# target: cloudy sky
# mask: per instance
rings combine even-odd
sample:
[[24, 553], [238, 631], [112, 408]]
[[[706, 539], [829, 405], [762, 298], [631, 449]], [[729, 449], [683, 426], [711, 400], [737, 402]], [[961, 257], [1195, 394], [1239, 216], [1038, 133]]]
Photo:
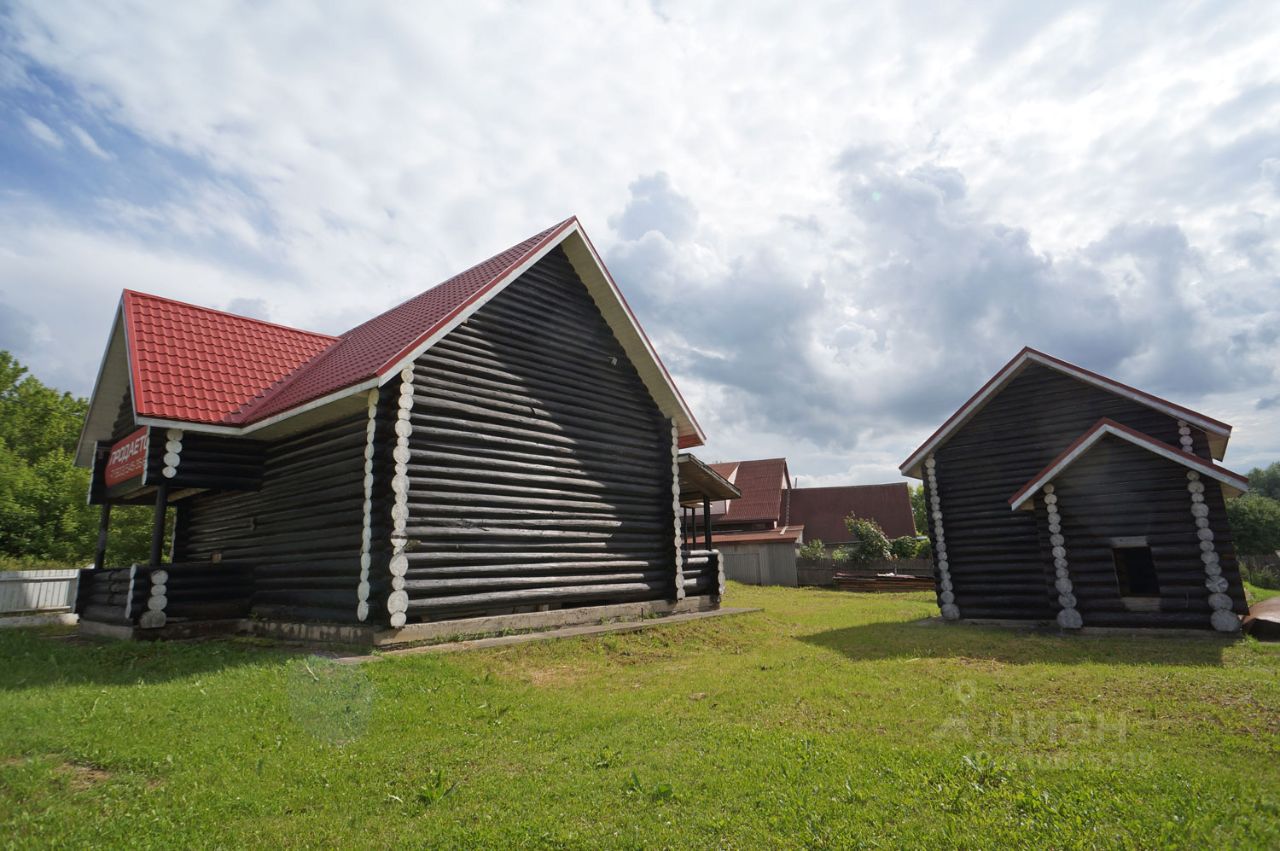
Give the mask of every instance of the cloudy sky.
[[42, 2], [0, 9], [0, 341], [52, 384], [89, 393], [121, 287], [130, 287], [314, 329], [336, 333], [573, 213], [580, 217], [711, 437], [707, 459], [787, 455], [802, 485], [898, 480], [897, 463], [1023, 345], [1033, 345], [1235, 424], [1228, 465], [1243, 470], [1280, 458], [1280, 53], [1280, 6], [1274, 3], [1013, 3], [499, 3], [158, 3]]

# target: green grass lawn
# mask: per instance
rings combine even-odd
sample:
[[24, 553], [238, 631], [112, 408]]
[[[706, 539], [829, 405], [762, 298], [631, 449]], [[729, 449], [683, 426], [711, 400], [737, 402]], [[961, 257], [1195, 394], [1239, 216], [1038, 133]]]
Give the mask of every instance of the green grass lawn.
[[18, 846], [181, 846], [802, 847], [1280, 847], [1280, 646], [1206, 639], [1061, 637], [912, 623], [935, 612], [928, 594], [870, 596], [821, 591], [732, 587], [727, 604], [763, 607], [764, 612], [623, 634], [456, 654], [399, 656], [360, 666], [283, 653], [246, 642], [191, 644], [90, 644], [13, 631], [0, 632], [0, 842]]

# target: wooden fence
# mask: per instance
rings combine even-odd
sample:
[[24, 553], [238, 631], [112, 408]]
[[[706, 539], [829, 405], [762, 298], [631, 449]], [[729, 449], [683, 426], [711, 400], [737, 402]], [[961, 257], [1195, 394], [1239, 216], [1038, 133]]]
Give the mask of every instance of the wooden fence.
[[0, 571], [0, 616], [70, 612], [75, 606], [79, 571], [75, 569], [61, 570]]

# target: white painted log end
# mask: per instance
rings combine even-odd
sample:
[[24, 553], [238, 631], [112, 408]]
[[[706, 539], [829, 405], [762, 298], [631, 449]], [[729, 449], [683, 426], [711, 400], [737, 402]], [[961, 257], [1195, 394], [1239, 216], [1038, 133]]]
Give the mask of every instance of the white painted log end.
[[1227, 633], [1233, 633], [1241, 630], [1241, 622], [1238, 616], [1228, 610], [1215, 610], [1210, 617], [1211, 624], [1216, 631]]
[[1059, 612], [1056, 619], [1059, 626], [1065, 629], [1080, 629], [1083, 625], [1083, 621], [1079, 612], [1073, 608], [1065, 608]]

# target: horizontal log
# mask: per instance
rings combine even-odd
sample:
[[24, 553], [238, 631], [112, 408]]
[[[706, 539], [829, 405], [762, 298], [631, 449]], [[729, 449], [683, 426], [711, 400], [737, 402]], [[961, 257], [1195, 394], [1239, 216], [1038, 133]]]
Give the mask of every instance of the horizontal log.
[[478, 405], [435, 399], [414, 406], [410, 416], [416, 433], [418, 428], [443, 427], [469, 431], [474, 435], [487, 435], [522, 440], [534, 446], [566, 446], [578, 450], [599, 452], [606, 451], [645, 460], [657, 456], [665, 445], [661, 433], [655, 431], [652, 437], [639, 437], [594, 429], [576, 428], [534, 418], [499, 412]]
[[517, 604], [521, 602], [588, 600], [604, 598], [622, 601], [628, 599], [659, 598], [668, 591], [669, 582], [654, 582], [617, 585], [583, 586], [568, 588], [505, 591], [444, 597], [410, 598], [407, 611], [414, 613], [437, 609], [471, 605], [484, 605]]
[[639, 507], [652, 510], [661, 495], [652, 495], [646, 499], [638, 495], [598, 491], [567, 490], [540, 483], [526, 482], [515, 484], [473, 480], [465, 478], [448, 478], [417, 476], [411, 478], [408, 493], [411, 499], [436, 499], [441, 491], [454, 490], [470, 493], [492, 493], [502, 495], [520, 495], [538, 499], [560, 498], [586, 503], [596, 498], [603, 504], [620, 507]]
[[568, 545], [561, 547], [552, 546], [545, 549], [538, 549], [532, 546], [526, 548], [517, 542], [498, 542], [494, 541], [469, 549], [464, 549], [435, 545], [428, 549], [406, 551], [406, 557], [411, 564], [428, 564], [434, 562], [458, 563], [491, 560], [495, 562], [514, 562], [548, 560], [553, 561], [599, 561], [672, 559], [673, 555], [670, 549], [654, 545], [646, 547], [608, 547], [606, 542], [592, 542], [588, 547]]
[[641, 571], [656, 571], [674, 574], [674, 562], [651, 559], [632, 559], [607, 562], [589, 560], [503, 564], [433, 565], [429, 567], [415, 566], [407, 570], [406, 577], [420, 579], [455, 576], [549, 575], [569, 573], [597, 573], [604, 574]]
[[[436, 398], [415, 405], [410, 420], [414, 422], [422, 421], [431, 424], [427, 414], [477, 425], [479, 421], [487, 421], [498, 426], [520, 430], [524, 436], [537, 436], [547, 442], [578, 443], [602, 436], [597, 433], [549, 420], [498, 411], [486, 407]], [[656, 451], [664, 445], [655, 437], [623, 435], [612, 429], [607, 435], [607, 443], [612, 446], [625, 447], [642, 451]]]
[[352, 594], [349, 606], [332, 607], [305, 605], [292, 605], [254, 602], [251, 614], [267, 619], [292, 620], [323, 622], [348, 623], [356, 622], [356, 602]]
[[120, 624], [127, 624], [132, 623], [124, 617], [124, 607], [106, 606], [95, 604], [90, 604], [83, 607], [80, 616], [82, 620], [101, 623]]
[[[584, 577], [580, 575], [541, 575], [537, 576], [492, 576], [475, 578], [407, 579], [403, 589], [410, 593], [410, 600], [417, 592], [428, 592], [445, 593], [457, 591], [472, 592], [481, 589], [534, 588], [549, 588], [565, 586], [584, 587]], [[588, 580], [591, 587], [632, 583], [660, 583], [673, 580], [673, 572], [648, 571], [614, 574], [592, 574]]]
[[615, 412], [586, 409], [581, 403], [586, 394], [577, 388], [561, 393], [543, 392], [536, 398], [472, 387], [440, 377], [434, 377], [423, 382], [421, 389], [414, 394], [415, 405], [430, 405], [438, 400], [451, 401], [538, 420], [570, 430], [577, 428], [585, 434], [598, 433], [611, 437], [624, 435], [649, 441], [663, 434], [663, 425], [655, 410], [644, 417], [620, 416]]

